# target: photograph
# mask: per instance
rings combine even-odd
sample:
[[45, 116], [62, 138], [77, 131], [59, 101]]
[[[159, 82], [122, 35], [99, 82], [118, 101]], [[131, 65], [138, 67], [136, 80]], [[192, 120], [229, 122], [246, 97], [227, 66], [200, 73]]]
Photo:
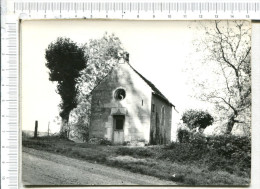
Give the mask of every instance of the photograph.
[[21, 182], [24, 187], [51, 186], [201, 186], [250, 186], [251, 180], [251, 34], [252, 25], [250, 20], [186, 20], [182, 21], [75, 19], [67, 19], [53, 20], [22, 20], [20, 24], [20, 115], [21, 129]]

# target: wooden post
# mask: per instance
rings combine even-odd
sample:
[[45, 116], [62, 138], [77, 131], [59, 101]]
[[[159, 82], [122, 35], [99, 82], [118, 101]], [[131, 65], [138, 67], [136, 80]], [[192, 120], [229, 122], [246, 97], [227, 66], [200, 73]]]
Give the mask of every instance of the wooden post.
[[37, 138], [38, 132], [38, 121], [36, 119], [35, 124], [35, 129], [34, 134], [34, 138]]
[[49, 135], [49, 130], [50, 120], [48, 123], [48, 137]]

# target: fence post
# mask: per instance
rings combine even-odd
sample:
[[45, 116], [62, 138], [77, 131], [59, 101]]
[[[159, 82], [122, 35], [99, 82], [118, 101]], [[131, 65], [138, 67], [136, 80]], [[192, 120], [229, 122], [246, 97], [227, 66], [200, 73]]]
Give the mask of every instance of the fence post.
[[35, 138], [37, 138], [38, 132], [38, 121], [36, 119], [35, 124], [34, 137]]
[[49, 134], [50, 128], [49, 130], [50, 120], [48, 123], [48, 137], [50, 133]]

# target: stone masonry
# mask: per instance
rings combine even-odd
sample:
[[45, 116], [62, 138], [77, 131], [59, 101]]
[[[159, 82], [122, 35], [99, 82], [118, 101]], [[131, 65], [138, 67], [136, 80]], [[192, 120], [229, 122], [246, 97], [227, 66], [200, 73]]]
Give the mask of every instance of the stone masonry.
[[[113, 69], [92, 92], [91, 118], [90, 119], [90, 138], [104, 138], [115, 144], [129, 143], [142, 142], [148, 144], [148, 143], [157, 144], [170, 143], [171, 134], [171, 118], [172, 104], [162, 95], [158, 95], [158, 92], [151, 87], [151, 83], [142, 76], [127, 63], [123, 63], [121, 64], [117, 64]], [[125, 91], [118, 99], [115, 97], [115, 93], [120, 90]], [[122, 121], [116, 121], [117, 117], [122, 118]], [[123, 96], [124, 99], [119, 99]]]

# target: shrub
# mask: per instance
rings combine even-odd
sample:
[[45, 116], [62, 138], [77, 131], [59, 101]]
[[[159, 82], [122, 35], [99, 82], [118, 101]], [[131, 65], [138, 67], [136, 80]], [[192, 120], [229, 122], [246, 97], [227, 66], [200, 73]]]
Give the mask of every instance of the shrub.
[[153, 151], [147, 148], [139, 147], [133, 148], [125, 147], [122, 147], [118, 148], [118, 149], [116, 153], [120, 155], [127, 155], [137, 157], [150, 157], [154, 155]]
[[185, 143], [189, 142], [190, 137], [190, 133], [187, 129], [179, 128], [178, 127], [177, 133], [177, 137], [179, 142], [181, 143]]
[[111, 145], [112, 144], [111, 141], [107, 140], [109, 139], [103, 138], [92, 138], [87, 142], [90, 144], [94, 144], [107, 145]]
[[194, 163], [205, 164], [208, 168], [209, 171], [217, 171], [219, 170], [228, 172], [232, 174], [243, 175], [250, 175], [251, 161], [251, 139], [247, 137], [233, 136], [227, 135], [206, 137], [199, 133], [193, 133], [190, 137], [188, 143], [178, 143], [174, 142], [169, 145], [168, 150], [161, 154], [159, 158], [164, 159], [168, 159], [173, 162], [190, 163]]
[[105, 138], [106, 139], [102, 139], [100, 142], [100, 145], [111, 145], [113, 143], [111, 141]]
[[223, 136], [210, 137], [208, 140], [208, 145], [210, 149], [214, 149], [219, 156], [231, 161], [232, 162], [229, 163], [239, 165], [237, 166], [242, 167], [245, 169], [250, 169], [251, 165], [251, 140], [249, 137], [245, 137], [228, 135], [221, 135]]
[[187, 125], [190, 129], [194, 129], [198, 127], [200, 129], [204, 129], [208, 126], [212, 124], [214, 121], [213, 117], [207, 112], [206, 111], [198, 110], [189, 110], [183, 113], [181, 120], [183, 121], [183, 123], [187, 124]]
[[171, 177], [171, 180], [175, 182], [178, 182], [183, 183], [185, 179], [185, 176], [181, 174], [179, 175], [175, 175]]
[[197, 147], [202, 148], [208, 147], [207, 146], [207, 140], [208, 142], [207, 136], [206, 138], [203, 134], [199, 133], [191, 133], [190, 138], [190, 143], [194, 146], [192, 147], [199, 148]]

